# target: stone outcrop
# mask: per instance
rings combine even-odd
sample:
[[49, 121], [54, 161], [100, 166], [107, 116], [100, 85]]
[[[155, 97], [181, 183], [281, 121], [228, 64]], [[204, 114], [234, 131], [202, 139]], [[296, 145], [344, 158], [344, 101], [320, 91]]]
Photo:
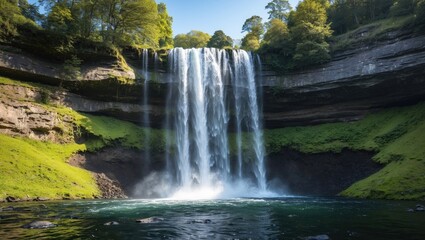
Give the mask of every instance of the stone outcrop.
[[384, 107], [414, 103], [425, 99], [425, 36], [419, 36], [405, 35], [401, 32], [390, 33], [387, 40], [345, 51], [335, 54], [332, 61], [324, 65], [308, 70], [296, 72], [282, 76], [277, 76], [271, 72], [264, 72], [262, 77], [264, 93], [264, 112], [265, 126], [270, 128], [297, 125], [319, 124], [329, 122], [357, 120], [370, 112]]
[[[25, 53], [18, 49], [12, 48], [7, 50], [9, 51], [0, 50], [0, 72], [5, 73], [9, 73], [9, 75], [16, 75], [22, 78], [29, 80], [36, 78], [38, 82], [41, 82], [55, 85], [59, 83], [64, 73], [63, 64], [46, 60], [38, 57], [26, 52]], [[116, 67], [116, 59], [107, 59], [100, 62], [98, 61], [94, 63], [90, 62], [84, 62], [81, 66], [81, 76], [77, 79], [70, 79], [70, 81], [81, 80], [105, 80], [111, 78], [111, 76], [129, 79], [135, 79], [135, 73], [130, 70], [126, 70]]]
[[74, 137], [63, 133], [69, 132], [69, 128], [72, 128], [73, 124], [72, 119], [66, 116], [61, 116], [56, 112], [50, 110], [35, 102], [41, 99], [40, 93], [30, 88], [8, 85], [0, 85], [0, 133], [2, 133], [14, 136], [25, 136], [37, 140], [47, 140], [55, 142], [70, 142]]

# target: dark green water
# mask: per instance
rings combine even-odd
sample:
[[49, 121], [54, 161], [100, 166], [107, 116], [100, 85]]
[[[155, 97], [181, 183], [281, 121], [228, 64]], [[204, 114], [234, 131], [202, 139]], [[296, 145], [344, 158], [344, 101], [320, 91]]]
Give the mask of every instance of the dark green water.
[[[425, 212], [407, 212], [407, 208], [414, 208], [418, 202], [378, 201], [364, 201], [340, 199], [306, 198], [278, 198], [274, 199], [240, 199], [197, 201], [145, 200], [89, 201], [34, 202], [0, 205], [3, 209], [0, 213], [0, 239], [302, 239], [306, 237], [326, 234], [332, 239], [414, 239], [421, 240], [425, 239]], [[32, 222], [34, 220], [47, 220], [57, 224], [57, 227], [48, 229], [23, 229], [22, 225]], [[159, 217], [164, 219], [158, 223], [144, 224], [136, 223], [136, 218]], [[104, 226], [104, 222], [117, 221], [120, 225]], [[4, 211], [6, 206], [15, 206], [15, 211]]]

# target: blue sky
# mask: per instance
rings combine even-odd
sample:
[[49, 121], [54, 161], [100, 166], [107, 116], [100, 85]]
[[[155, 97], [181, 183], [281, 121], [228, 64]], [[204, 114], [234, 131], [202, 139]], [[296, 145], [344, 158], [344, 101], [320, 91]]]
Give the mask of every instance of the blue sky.
[[[187, 33], [192, 30], [198, 30], [212, 34], [217, 30], [222, 30], [228, 35], [235, 39], [241, 39], [246, 33], [241, 33], [241, 29], [246, 19], [254, 15], [258, 15], [264, 19], [262, 20], [267, 20], [268, 16], [265, 6], [272, 0], [158, 0], [156, 1], [166, 3], [169, 14], [173, 17], [173, 34]], [[292, 7], [295, 8], [299, 0], [289, 0]]]

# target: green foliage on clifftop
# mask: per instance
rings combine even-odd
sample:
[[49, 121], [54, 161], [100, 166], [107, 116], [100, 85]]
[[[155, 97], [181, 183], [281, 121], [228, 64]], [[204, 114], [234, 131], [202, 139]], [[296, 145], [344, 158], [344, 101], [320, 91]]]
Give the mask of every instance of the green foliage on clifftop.
[[370, 198], [407, 199], [416, 199], [425, 197], [425, 103], [421, 103], [414, 106], [388, 109], [368, 116], [362, 120], [356, 122], [327, 124], [304, 127], [294, 127], [265, 131], [265, 142], [268, 153], [276, 153], [285, 147], [294, 149], [305, 153], [338, 152], [345, 148], [353, 150], [365, 150], [377, 152], [373, 160], [386, 165], [381, 171], [355, 184], [341, 194], [345, 196]]

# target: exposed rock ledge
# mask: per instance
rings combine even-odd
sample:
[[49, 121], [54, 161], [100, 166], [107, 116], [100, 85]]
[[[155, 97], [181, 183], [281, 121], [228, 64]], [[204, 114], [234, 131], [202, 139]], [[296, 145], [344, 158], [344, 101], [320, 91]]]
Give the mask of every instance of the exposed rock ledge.
[[[28, 53], [24, 53], [19, 49], [12, 48], [11, 51], [0, 50], [0, 72], [19, 75], [23, 78], [28, 78], [32, 76], [37, 76], [41, 82], [53, 84], [60, 81], [63, 74], [63, 65], [56, 62], [51, 62]], [[81, 67], [81, 76], [80, 80], [102, 80], [109, 79], [111, 76], [120, 77], [131, 79], [135, 79], [135, 74], [133, 71], [120, 69], [120, 68], [113, 67], [117, 64], [112, 59], [107, 59], [102, 62], [98, 62], [94, 63], [90, 62], [85, 62]]]
[[[263, 90], [265, 127], [269, 128], [343, 121], [350, 121], [362, 118], [365, 114], [385, 107], [410, 104], [425, 100], [425, 35], [415, 36], [399, 32], [388, 33], [387, 40], [336, 54], [331, 62], [316, 68], [281, 76], [268, 71], [263, 72], [262, 80]], [[107, 79], [112, 74], [133, 78], [134, 72], [127, 72], [113, 69], [110, 62], [97, 64], [91, 63], [84, 63], [83, 70], [83, 79], [92, 81], [72, 81], [66, 83], [73, 94], [67, 92], [61, 97], [65, 104], [79, 111], [110, 115], [125, 120], [142, 123], [141, 113], [149, 111], [151, 121], [150, 126], [161, 127], [164, 112], [167, 84], [163, 83], [150, 88], [149, 107], [142, 107], [141, 102], [143, 89], [142, 85], [124, 85], [111, 82]], [[57, 82], [60, 75], [60, 66], [40, 59], [28, 54], [12, 53], [0, 50], [0, 74], [23, 79], [33, 78], [33, 80], [46, 83]], [[138, 59], [131, 59], [135, 64]]]
[[390, 40], [339, 53], [333, 57], [333, 61], [320, 67], [278, 77], [271, 72], [263, 72], [264, 100], [264, 115], [266, 127], [276, 127], [313, 124], [328, 122], [355, 120], [378, 108], [413, 103], [425, 99], [425, 36], [413, 36], [400, 33], [391, 33]]

